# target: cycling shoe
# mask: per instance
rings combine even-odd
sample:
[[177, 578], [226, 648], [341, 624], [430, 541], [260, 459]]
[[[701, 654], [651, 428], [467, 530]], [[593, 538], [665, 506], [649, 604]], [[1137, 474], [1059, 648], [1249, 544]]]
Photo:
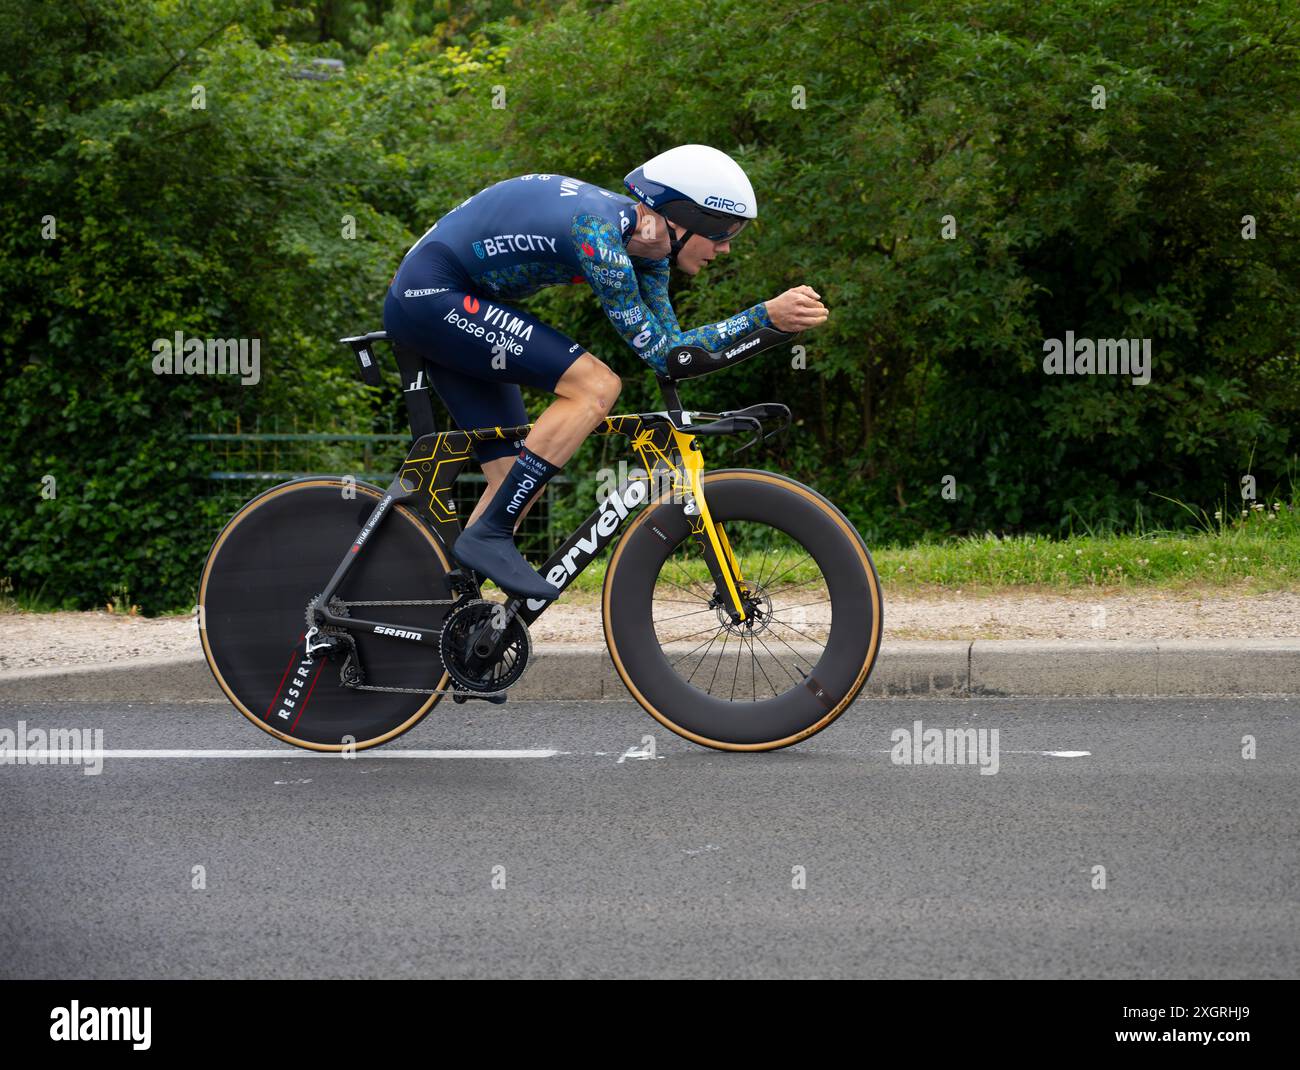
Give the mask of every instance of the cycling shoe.
[[464, 530], [453, 545], [453, 556], [462, 564], [491, 579], [503, 590], [512, 595], [534, 599], [553, 600], [559, 596], [558, 589], [539, 575], [522, 557], [509, 535], [479, 532], [480, 525], [475, 524]]

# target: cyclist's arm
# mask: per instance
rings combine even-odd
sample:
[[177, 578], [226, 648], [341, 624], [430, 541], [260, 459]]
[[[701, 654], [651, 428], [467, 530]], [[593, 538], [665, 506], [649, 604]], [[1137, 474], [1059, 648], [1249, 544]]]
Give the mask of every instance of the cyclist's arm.
[[662, 323], [670, 324], [676, 333], [672, 345], [698, 346], [712, 352], [716, 351], [765, 327], [773, 327], [765, 303], [760, 303], [726, 320], [685, 331], [681, 330], [668, 294], [669, 274], [668, 259], [648, 260], [635, 257], [634, 262], [643, 299]]
[[772, 324], [762, 303], [724, 321], [682, 331], [667, 296], [667, 261], [648, 262], [639, 273], [627, 255], [618, 232], [602, 218], [584, 214], [575, 219], [572, 232], [575, 249], [584, 274], [616, 330], [643, 360], [660, 372], [665, 371], [668, 351], [676, 345], [700, 346], [711, 352]]

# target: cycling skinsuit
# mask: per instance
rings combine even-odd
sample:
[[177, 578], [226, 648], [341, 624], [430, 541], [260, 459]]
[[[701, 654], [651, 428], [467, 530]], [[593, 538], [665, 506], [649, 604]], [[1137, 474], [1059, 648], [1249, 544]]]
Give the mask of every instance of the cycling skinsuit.
[[[668, 352], [677, 345], [697, 345], [713, 351], [772, 324], [762, 303], [724, 321], [683, 332], [668, 300], [668, 261], [629, 257], [624, 246], [636, 222], [635, 200], [561, 175], [535, 174], [502, 181], [474, 195], [439, 220], [407, 253], [391, 283], [384, 306], [384, 326], [391, 339], [426, 358], [431, 382], [460, 428], [520, 426], [528, 422], [517, 383], [552, 391], [568, 367], [584, 352], [584, 347], [511, 303], [548, 286], [585, 282], [595, 291], [612, 325], [640, 357], [658, 371], [665, 371]], [[475, 446], [480, 462], [515, 454], [519, 445], [502, 439]]]

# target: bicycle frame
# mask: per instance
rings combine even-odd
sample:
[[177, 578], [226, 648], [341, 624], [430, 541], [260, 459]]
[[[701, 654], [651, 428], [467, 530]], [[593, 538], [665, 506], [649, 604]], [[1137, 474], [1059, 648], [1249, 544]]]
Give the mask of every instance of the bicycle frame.
[[[679, 420], [690, 421], [692, 414], [679, 411], [608, 416], [596, 434], [623, 434], [641, 459], [645, 475], [624, 480], [550, 556], [539, 571], [562, 592], [617, 536], [628, 515], [649, 500], [656, 482], [671, 489], [674, 501], [679, 495], [685, 510], [694, 517], [692, 528], [718, 590], [726, 592], [728, 607], [736, 621], [746, 619], [746, 587], [724, 532], [711, 521], [703, 489], [703, 460], [695, 435], [677, 426]], [[533, 425], [436, 432], [418, 437], [381, 501], [376, 505], [317, 601], [321, 622], [348, 630], [363, 629], [403, 640], [437, 645], [438, 631], [335, 615], [327, 604], [361, 555], [368, 550], [370, 537], [395, 503], [410, 506], [450, 552], [461, 529], [450, 490], [471, 455], [474, 442], [524, 439]], [[528, 625], [538, 618], [552, 602], [511, 597], [506, 608]]]

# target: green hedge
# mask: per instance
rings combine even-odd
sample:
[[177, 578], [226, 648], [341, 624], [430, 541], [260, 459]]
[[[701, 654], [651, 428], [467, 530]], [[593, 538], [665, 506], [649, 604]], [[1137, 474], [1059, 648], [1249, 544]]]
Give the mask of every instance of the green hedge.
[[[1299, 228], [1300, 82], [1296, 28], [1284, 5], [1226, 0], [1198, 4], [915, 0], [887, 4], [631, 0], [621, 3], [418, 5], [83, 0], [74, 6], [2, 2], [0, 28], [10, 56], [0, 75], [0, 342], [0, 480], [0, 575], [69, 607], [100, 604], [122, 587], [149, 612], [189, 603], [212, 523], [200, 455], [183, 436], [239, 415], [367, 424], [397, 399], [360, 388], [337, 335], [378, 326], [383, 291], [403, 251], [441, 214], [487, 183], [529, 170], [569, 173], [616, 188], [625, 170], [671, 144], [700, 140], [735, 154], [752, 174], [762, 214], [727, 257], [675, 290], [684, 325], [720, 317], [805, 281], [832, 307], [830, 323], [804, 337], [806, 369], [777, 353], [683, 389], [693, 408], [783, 399], [801, 420], [795, 433], [744, 461], [789, 470], [835, 498], [874, 542], [942, 533], [1122, 528], [1137, 516], [1175, 524], [1173, 499], [1212, 503], [1250, 472], [1262, 498], [1285, 481], [1300, 446]], [[658, 407], [650, 377], [577, 287], [540, 294], [531, 304], [623, 373], [627, 408]], [[152, 343], [175, 334], [260, 340], [261, 381], [154, 375]], [[1152, 382], [1042, 374], [1044, 338], [1152, 338]], [[568, 469], [593, 483], [607, 444], [592, 441]], [[299, 78], [314, 56], [345, 59], [343, 75]]]

